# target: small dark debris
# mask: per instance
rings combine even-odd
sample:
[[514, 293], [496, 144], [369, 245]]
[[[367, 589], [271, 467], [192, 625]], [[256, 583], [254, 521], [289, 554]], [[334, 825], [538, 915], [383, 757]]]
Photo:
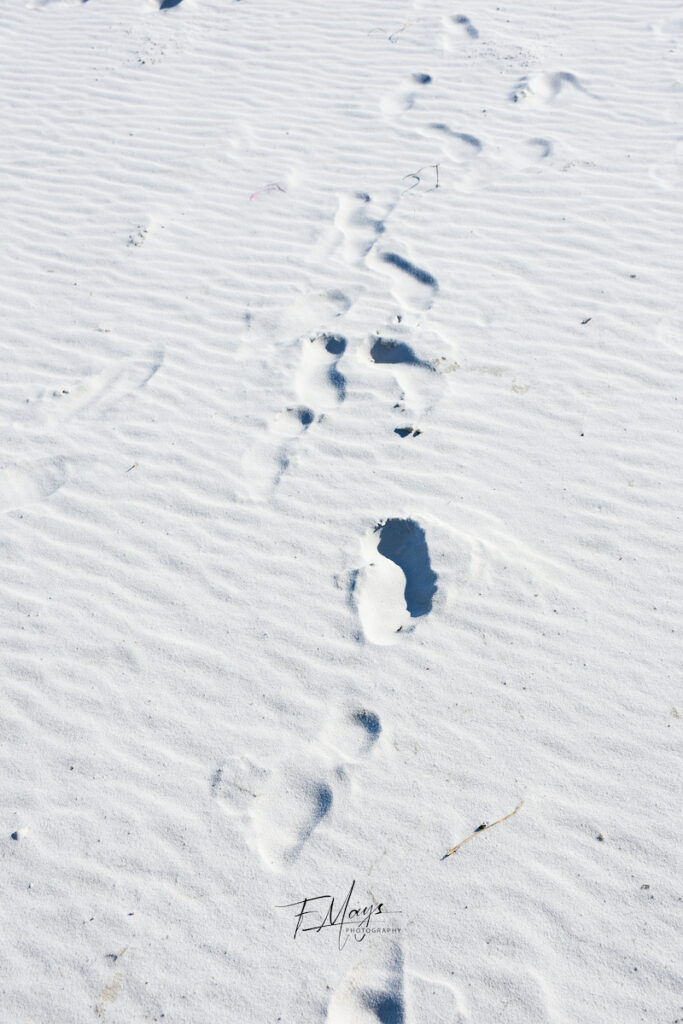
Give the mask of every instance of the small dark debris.
[[599, 842], [604, 842], [604, 835], [601, 833], [599, 833], [596, 837]]
[[583, 325], [585, 325], [588, 323], [592, 320], [592, 317], [589, 317], [581, 321], [582, 326]]
[[648, 884], [643, 884], [640, 886], [641, 890], [648, 890], [650, 889], [650, 885]]
[[19, 836], [18, 831], [16, 831], [11, 834], [11, 838], [16, 841], [20, 840], [19, 839]]
[[474, 830], [475, 833], [484, 830], [488, 827], [488, 822], [485, 822], [481, 824]]

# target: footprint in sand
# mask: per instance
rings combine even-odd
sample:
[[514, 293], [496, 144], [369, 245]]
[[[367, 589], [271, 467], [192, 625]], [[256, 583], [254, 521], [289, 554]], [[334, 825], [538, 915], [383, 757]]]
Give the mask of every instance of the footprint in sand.
[[465, 42], [472, 41], [479, 38], [479, 33], [469, 18], [461, 13], [444, 17], [442, 22], [443, 30], [441, 39], [443, 48], [446, 52], [453, 52], [460, 49]]
[[264, 500], [272, 494], [290, 463], [292, 442], [309, 428], [314, 419], [314, 410], [304, 406], [292, 406], [282, 410], [268, 428], [265, 433], [244, 455], [242, 461], [245, 483], [253, 500]]
[[432, 274], [396, 253], [391, 251], [372, 249], [365, 258], [368, 267], [389, 278], [391, 291], [395, 299], [403, 309], [413, 312], [421, 312], [430, 309], [438, 289], [438, 282]]
[[580, 92], [588, 95], [587, 91], [575, 75], [567, 72], [557, 72], [553, 73], [541, 72], [529, 77], [524, 77], [517, 84], [511, 93], [509, 98], [515, 103], [522, 103], [529, 106], [542, 106], [552, 103], [562, 94], [566, 95], [573, 92]]
[[432, 79], [428, 73], [413, 73], [401, 88], [383, 97], [380, 102], [381, 111], [388, 115], [396, 115], [411, 109], [414, 105], [417, 94], [415, 90], [416, 86], [423, 87], [430, 84]]
[[347, 345], [345, 338], [338, 334], [322, 333], [302, 341], [302, 352], [300, 364], [295, 379], [295, 388], [300, 401], [310, 403], [317, 413], [331, 409], [344, 401], [346, 390], [345, 378], [337, 368], [337, 363], [344, 353]]
[[483, 143], [474, 135], [453, 130], [446, 123], [432, 122], [420, 130], [420, 134], [428, 138], [437, 138], [441, 143], [445, 158], [457, 164], [468, 164], [481, 154]]
[[[435, 978], [417, 971], [406, 970], [400, 943], [395, 937], [373, 946], [371, 954], [366, 946], [363, 959], [348, 972], [339, 987], [333, 994], [328, 1005], [327, 1024], [408, 1024], [412, 1021], [430, 1020], [430, 1024], [465, 1024], [468, 1019], [463, 996], [450, 981], [444, 978]], [[388, 913], [384, 919], [380, 916], [373, 918], [372, 925], [401, 928], [402, 915]]]
[[243, 457], [243, 470], [249, 492], [255, 500], [264, 499], [271, 495], [290, 463], [293, 441], [309, 428], [319, 414], [333, 409], [345, 400], [346, 382], [337, 365], [347, 346], [346, 339], [338, 334], [324, 332], [303, 340], [301, 344], [301, 358], [294, 382], [296, 394], [302, 404], [286, 408], [279, 413], [264, 435]]
[[131, 357], [109, 365], [97, 373], [72, 381], [63, 381], [53, 388], [42, 392], [31, 402], [26, 404], [25, 417], [38, 419], [42, 423], [52, 423], [70, 419], [75, 416], [94, 417], [104, 415], [118, 402], [133, 392], [144, 387], [159, 369], [163, 361], [163, 351], [156, 350], [144, 356]]
[[472, 191], [479, 185], [480, 179], [487, 179], [482, 159], [483, 145], [480, 139], [470, 133], [453, 130], [448, 124], [440, 122], [432, 122], [417, 129], [419, 135], [431, 142], [437, 142], [442, 151], [442, 161], [454, 165], [455, 176], [451, 175], [451, 184], [460, 190]]
[[[327, 1024], [408, 1024], [404, 991], [404, 969], [402, 949], [398, 942], [389, 940], [386, 944], [352, 968], [330, 999], [327, 1014]], [[391, 918], [392, 926], [401, 918]]]
[[369, 363], [391, 373], [400, 390], [398, 406], [404, 414], [411, 414], [418, 418], [422, 417], [437, 403], [442, 393], [441, 381], [433, 364], [418, 358], [413, 349], [407, 342], [395, 337], [387, 337], [376, 332], [369, 338], [366, 352]]
[[6, 512], [34, 504], [47, 498], [58, 490], [67, 481], [66, 460], [60, 457], [55, 458], [47, 458], [25, 463], [8, 466], [0, 471], [0, 512]]
[[344, 260], [353, 265], [359, 264], [372, 249], [379, 236], [384, 232], [387, 212], [379, 209], [368, 194], [359, 192], [339, 196], [337, 213], [335, 217], [335, 226], [342, 235]]
[[362, 550], [365, 566], [354, 573], [351, 585], [352, 597], [358, 613], [365, 638], [376, 645], [388, 645], [397, 641], [399, 633], [413, 630], [412, 621], [430, 613], [437, 588], [437, 575], [432, 570], [425, 532], [417, 522], [411, 519], [390, 518], [379, 524], [371, 534], [362, 540]]
[[250, 819], [250, 832], [263, 863], [272, 870], [282, 870], [296, 861], [315, 830], [331, 811], [335, 798], [347, 775], [348, 767], [356, 761], [369, 755], [381, 734], [381, 725], [378, 715], [360, 706], [331, 717], [316, 743], [298, 760], [282, 764], [268, 779], [257, 801], [253, 801]]

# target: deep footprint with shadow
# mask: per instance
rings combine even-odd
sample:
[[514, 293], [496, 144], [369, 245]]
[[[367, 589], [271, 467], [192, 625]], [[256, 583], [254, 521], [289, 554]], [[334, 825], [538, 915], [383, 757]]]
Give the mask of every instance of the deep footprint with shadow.
[[434, 367], [430, 364], [419, 359], [408, 344], [397, 340], [378, 337], [373, 343], [370, 350], [370, 356], [374, 364], [385, 365], [396, 365], [400, 364], [424, 368], [434, 373]]
[[438, 282], [433, 275], [395, 252], [385, 251], [378, 253], [372, 250], [367, 257], [368, 266], [391, 278], [391, 289], [394, 296], [401, 306], [411, 311], [421, 312], [429, 309], [438, 290]]
[[443, 393], [443, 384], [433, 362], [420, 359], [409, 343], [396, 338], [373, 335], [369, 340], [368, 356], [371, 363], [386, 373], [390, 371], [399, 389], [400, 402], [395, 405], [408, 418], [421, 419], [438, 403]]
[[337, 367], [337, 363], [346, 350], [347, 343], [345, 338], [338, 334], [322, 333], [303, 341], [301, 360], [295, 383], [298, 398], [312, 406], [318, 412], [325, 411], [343, 402], [346, 394], [346, 380]]
[[376, 645], [388, 645], [394, 643], [400, 633], [409, 631], [415, 624], [411, 621], [430, 614], [437, 589], [437, 575], [432, 569], [425, 531], [415, 520], [391, 518], [378, 525], [373, 533], [363, 540], [362, 547], [366, 565], [352, 575], [351, 595], [359, 616], [365, 638]]
[[386, 521], [380, 531], [380, 539], [377, 549], [379, 554], [395, 563], [404, 573], [406, 580], [404, 596], [409, 614], [413, 618], [425, 615], [431, 611], [433, 598], [437, 589], [436, 584], [437, 576], [431, 568], [429, 553], [424, 530], [414, 521], [395, 518]]

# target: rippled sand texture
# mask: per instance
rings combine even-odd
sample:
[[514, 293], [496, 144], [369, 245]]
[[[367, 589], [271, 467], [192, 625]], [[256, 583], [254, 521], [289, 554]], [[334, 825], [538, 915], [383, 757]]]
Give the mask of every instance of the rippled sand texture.
[[[662, 0], [454, 5], [441, 0], [299, 0], [18, 0], [0, 5], [1, 174], [0, 627], [2, 636], [0, 1017], [9, 1023], [306, 1024], [576, 1024], [675, 1023], [681, 1009], [677, 829], [680, 800], [680, 454], [683, 9]], [[393, 931], [340, 945], [333, 929], [295, 934], [294, 902], [328, 894], [340, 904], [353, 881], [360, 906], [382, 903]], [[477, 828], [509, 814], [519, 812], [440, 859]]]

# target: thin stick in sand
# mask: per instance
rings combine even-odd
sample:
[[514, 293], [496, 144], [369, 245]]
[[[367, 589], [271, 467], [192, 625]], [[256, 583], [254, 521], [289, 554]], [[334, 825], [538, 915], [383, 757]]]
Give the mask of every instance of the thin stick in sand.
[[501, 818], [489, 824], [480, 825], [476, 830], [447, 852], [441, 859], [445, 859], [453, 854], [472, 838], [477, 835], [510, 818], [518, 812], [524, 804], [524, 799], [513, 811]]

